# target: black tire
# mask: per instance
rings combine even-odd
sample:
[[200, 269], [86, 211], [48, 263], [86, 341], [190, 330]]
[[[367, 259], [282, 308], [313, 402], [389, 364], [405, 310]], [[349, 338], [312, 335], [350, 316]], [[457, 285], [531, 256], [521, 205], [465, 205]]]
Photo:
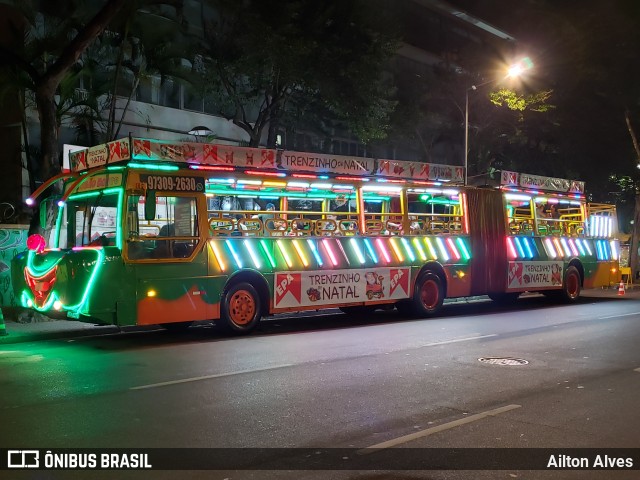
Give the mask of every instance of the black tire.
[[262, 315], [262, 307], [259, 294], [251, 284], [244, 282], [233, 284], [226, 289], [221, 300], [221, 314], [220, 319], [217, 323], [221, 328], [231, 333], [240, 334], [244, 334], [248, 333], [255, 328], [261, 319]]
[[577, 301], [580, 295], [582, 280], [578, 269], [573, 265], [568, 267], [564, 274], [562, 288], [559, 294], [559, 298], [566, 303], [573, 303]]
[[506, 305], [510, 305], [515, 303], [520, 296], [520, 292], [504, 292], [502, 293], [492, 293], [488, 294], [489, 298], [493, 301], [499, 304]]
[[371, 305], [358, 305], [356, 306], [352, 306], [338, 307], [342, 312], [350, 316], [358, 317], [362, 317], [373, 313], [378, 307]]
[[412, 315], [418, 317], [429, 317], [434, 315], [441, 309], [444, 299], [444, 291], [442, 279], [435, 273], [428, 271], [418, 277], [415, 286], [412, 298], [409, 303], [399, 302], [397, 305], [398, 309], [402, 314], [406, 307]]
[[181, 333], [186, 331], [193, 323], [194, 322], [188, 321], [187, 322], [183, 322], [167, 323], [161, 324], [161, 328], [162, 327], [168, 331], [174, 333]]

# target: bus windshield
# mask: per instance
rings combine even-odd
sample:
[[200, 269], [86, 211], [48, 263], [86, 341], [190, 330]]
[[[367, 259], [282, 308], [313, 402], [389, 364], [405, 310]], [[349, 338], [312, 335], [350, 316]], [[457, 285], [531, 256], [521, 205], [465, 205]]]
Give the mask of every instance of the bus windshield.
[[118, 212], [119, 192], [113, 192], [100, 191], [87, 194], [82, 194], [71, 196], [59, 213], [58, 221], [60, 225], [58, 239], [58, 248], [65, 249], [84, 246], [115, 246], [116, 242], [118, 226]]

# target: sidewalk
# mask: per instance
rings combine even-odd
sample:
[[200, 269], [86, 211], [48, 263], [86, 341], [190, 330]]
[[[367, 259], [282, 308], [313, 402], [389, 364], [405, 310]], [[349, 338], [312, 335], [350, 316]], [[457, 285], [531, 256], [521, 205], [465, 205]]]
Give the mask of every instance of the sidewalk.
[[[19, 322], [15, 312], [5, 313], [6, 330], [8, 335], [0, 337], [0, 345], [44, 340], [67, 339], [89, 336], [118, 333], [121, 329], [116, 326], [104, 326], [74, 321], [52, 319], [38, 314], [31, 322], [25, 323]], [[586, 298], [602, 298], [640, 300], [640, 285], [632, 285], [627, 288], [624, 296], [618, 296], [618, 286], [607, 289], [597, 289], [583, 290], [581, 297]], [[126, 327], [126, 330], [154, 330], [158, 328], [154, 326], [144, 327]], [[469, 299], [452, 299], [449, 303], [465, 302]]]

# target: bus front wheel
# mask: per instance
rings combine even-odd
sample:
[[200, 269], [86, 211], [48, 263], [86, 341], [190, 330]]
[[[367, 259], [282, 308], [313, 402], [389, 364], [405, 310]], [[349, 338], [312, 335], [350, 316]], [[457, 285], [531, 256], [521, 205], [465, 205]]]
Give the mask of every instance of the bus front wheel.
[[566, 302], [571, 303], [576, 301], [580, 295], [581, 291], [581, 278], [580, 273], [575, 266], [569, 266], [564, 275], [563, 287], [560, 293], [561, 299]]
[[220, 324], [223, 329], [232, 333], [248, 333], [258, 324], [261, 318], [261, 304], [259, 294], [251, 284], [242, 282], [232, 285], [225, 291], [221, 303], [221, 309]]

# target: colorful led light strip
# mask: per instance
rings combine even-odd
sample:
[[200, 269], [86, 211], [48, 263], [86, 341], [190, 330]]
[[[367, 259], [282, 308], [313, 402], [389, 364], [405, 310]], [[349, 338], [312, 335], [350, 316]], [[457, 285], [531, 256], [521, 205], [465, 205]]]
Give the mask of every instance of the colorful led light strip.
[[582, 238], [582, 242], [585, 248], [590, 256], [593, 256], [593, 253], [591, 249], [587, 240], [583, 239]]
[[513, 259], [517, 259], [518, 255], [516, 251], [513, 238], [509, 237], [506, 238], [507, 248], [508, 252], [512, 260]]
[[79, 303], [75, 306], [66, 306], [63, 308], [70, 310], [74, 310], [79, 314], [86, 303], [88, 296], [91, 290], [93, 290], [93, 286], [96, 281], [99, 271], [104, 263], [105, 256], [106, 256], [103, 248], [97, 248], [93, 250], [96, 251], [98, 256], [95, 267], [88, 282], [84, 293], [82, 298]]
[[422, 261], [426, 261], [427, 257], [417, 237], [413, 237], [413, 243], [417, 250], [420, 257]]
[[346, 261], [349, 266], [351, 265], [351, 263], [341, 242], [337, 239], [335, 239], [336, 244], [337, 242], [338, 247]]
[[610, 245], [612, 253], [612, 259], [614, 260], [618, 260], [619, 258], [618, 246], [616, 241], [615, 240], [611, 240], [613, 241], [610, 241]]
[[561, 236], [560, 241], [564, 249], [566, 256], [571, 256], [572, 254], [571, 250], [568, 245], [566, 238], [562, 237]]
[[[138, 169], [145, 169], [161, 171], [175, 171], [179, 170], [179, 167], [174, 165], [150, 164], [131, 162], [127, 164], [129, 168]], [[194, 168], [194, 165], [189, 167]]]
[[365, 246], [370, 256], [374, 263], [378, 264], [378, 258], [369, 239], [365, 237], [364, 242]]
[[225, 242], [228, 248], [231, 253], [238, 268], [243, 268], [243, 264], [242, 261], [239, 256], [232, 243], [230, 240], [225, 240]]
[[376, 244], [381, 252], [387, 264], [391, 263], [391, 260], [390, 255], [384, 244], [384, 242], [379, 238], [376, 239]]
[[334, 267], [338, 265], [338, 262], [334, 253], [329, 243], [328, 239], [323, 239], [322, 242], [325, 249], [326, 250], [331, 262]]
[[469, 220], [467, 208], [467, 197], [466, 193], [461, 193], [461, 197], [460, 201], [462, 206], [462, 210], [464, 221], [464, 223], [465, 229], [463, 233], [468, 233], [469, 231]]
[[469, 261], [471, 259], [471, 255], [465, 244], [464, 240], [461, 238], [457, 238], [457, 242], [459, 246], [465, 261]]
[[416, 258], [407, 239], [403, 237], [401, 239], [401, 244], [402, 242], [404, 248], [407, 253], [408, 257], [411, 262], [415, 262]]
[[452, 238], [447, 238], [446, 242], [454, 256], [456, 260], [460, 260], [462, 258], [461, 257], [458, 251]]
[[358, 259], [361, 264], [365, 264], [365, 258], [360, 248], [357, 243], [357, 240], [354, 238], [350, 238], [350, 242], [354, 251], [355, 252]]
[[254, 249], [249, 240], [245, 239], [243, 242], [257, 270], [261, 268], [261, 263]]
[[432, 259], [438, 259], [437, 254], [434, 246], [432, 243], [431, 239], [427, 237], [425, 237], [425, 244], [426, 244], [429, 251], [429, 253]]
[[444, 261], [446, 262], [450, 260], [450, 258], [446, 249], [446, 247], [442, 239], [443, 238], [438, 237], [435, 239], [441, 253]]
[[610, 258], [609, 246], [608, 242], [604, 240], [600, 240], [599, 242], [600, 244], [603, 257], [604, 260], [609, 260]]
[[556, 258], [557, 257], [557, 253], [552, 242], [550, 238], [545, 238], [544, 240], [544, 244], [546, 249], [547, 255], [552, 258]]
[[292, 262], [287, 251], [286, 250], [282, 242], [279, 238], [276, 242], [286, 263], [289, 268], [292, 268]]
[[557, 240], [559, 239], [554, 237], [553, 239], [553, 243], [555, 247], [559, 257], [564, 257], [564, 250], [563, 250], [559, 240]]
[[307, 239], [307, 243], [319, 267], [323, 267], [323, 262], [321, 257], [318, 252], [315, 244], [313, 240], [309, 239]]
[[270, 249], [267, 245], [266, 241], [264, 239], [260, 240], [260, 244], [271, 266], [271, 268], [275, 268], [276, 267], [276, 263], [271, 253]]
[[292, 242], [295, 249], [304, 266], [304, 267], [308, 267], [309, 263], [306, 256], [303, 251], [297, 239], [294, 239]]
[[404, 262], [404, 258], [401, 251], [400, 251], [399, 247], [396, 243], [396, 239], [392, 237], [389, 241], [393, 251], [400, 262]]
[[582, 245], [581, 240], [582, 239], [577, 239], [576, 238], [575, 243], [579, 250], [581, 256], [586, 256], [586, 253]]
[[213, 241], [209, 241], [212, 248], [214, 255], [219, 266], [220, 270], [224, 272], [226, 270], [226, 266], [222, 259], [222, 256], [218, 248], [217, 242]]
[[525, 254], [523, 249], [521, 245], [521, 241], [520, 238], [516, 237], [514, 237], [515, 244], [520, 258], [525, 258]]
[[576, 247], [573, 239], [569, 238], [568, 241], [569, 246], [571, 249], [572, 253], [574, 256], [578, 256], [579, 254], [579, 252]]
[[[525, 246], [525, 248], [529, 257], [529, 258], [533, 258], [537, 253], [537, 248], [533, 239], [527, 238], [523, 238]], [[535, 254], [534, 252], [535, 249]]]

